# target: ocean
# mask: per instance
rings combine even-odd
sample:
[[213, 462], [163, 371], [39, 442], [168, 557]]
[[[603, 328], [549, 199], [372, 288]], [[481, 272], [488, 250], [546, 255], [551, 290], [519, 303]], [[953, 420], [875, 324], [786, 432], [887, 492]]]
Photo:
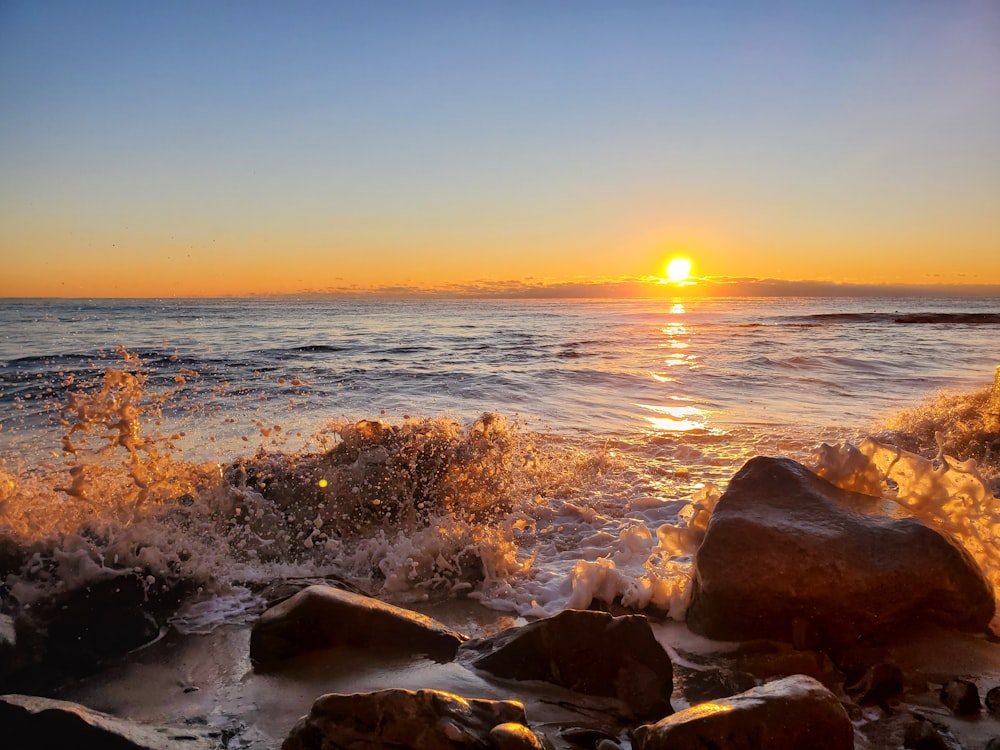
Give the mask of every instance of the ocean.
[[[996, 431], [986, 420], [987, 393], [1000, 359], [1000, 299], [861, 298], [597, 300], [350, 300], [311, 298], [159, 300], [0, 300], [0, 533], [36, 550], [32, 564], [7, 576], [3, 594], [22, 603], [85, 582], [107, 568], [140, 570], [151, 588], [186, 581], [194, 592], [171, 618], [176, 629], [193, 633], [250, 621], [261, 611], [260, 588], [279, 578], [333, 576], [394, 603], [467, 598], [516, 617], [540, 616], [602, 600], [684, 618], [692, 558], [714, 502], [743, 462], [756, 455], [789, 455], [844, 486], [856, 486], [865, 460], [883, 473], [871, 491], [898, 498], [967, 545], [996, 585], [1000, 580], [1000, 553], [992, 522], [998, 478]], [[961, 512], [906, 481], [919, 468], [946, 496], [968, 498]]]

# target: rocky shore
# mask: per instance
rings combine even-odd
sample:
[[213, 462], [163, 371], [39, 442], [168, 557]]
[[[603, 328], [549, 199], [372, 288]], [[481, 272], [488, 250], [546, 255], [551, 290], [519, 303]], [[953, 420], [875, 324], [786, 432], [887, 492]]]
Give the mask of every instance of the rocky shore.
[[282, 748], [286, 750], [396, 748], [578, 749], [797, 748], [1000, 748], [1000, 646], [989, 628], [996, 612], [992, 589], [970, 555], [950, 537], [926, 526], [889, 501], [839, 489], [789, 459], [756, 458], [742, 468], [718, 503], [697, 556], [692, 600], [685, 624], [601, 604], [530, 622], [512, 621], [469, 602], [429, 605], [430, 612], [409, 611], [330, 584], [294, 580], [271, 590], [271, 605], [250, 628], [228, 627], [206, 635], [161, 634], [160, 618], [187, 594], [182, 585], [149, 600], [134, 573], [109, 571], [103, 580], [28, 609], [7, 600], [0, 623], [0, 738], [5, 748]]

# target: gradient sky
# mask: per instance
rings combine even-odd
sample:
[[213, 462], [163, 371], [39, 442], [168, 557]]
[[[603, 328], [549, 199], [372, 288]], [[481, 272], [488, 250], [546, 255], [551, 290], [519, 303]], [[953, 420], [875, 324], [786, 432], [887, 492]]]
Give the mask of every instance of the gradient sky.
[[1000, 284], [1000, 3], [990, 0], [866, 0], [858, 2], [550, 2], [546, 0], [491, 2], [79, 2], [0, 0], [0, 296], [152, 296], [269, 293], [348, 288], [493, 286], [635, 279], [661, 274], [670, 254], [687, 254], [697, 275], [886, 284]]

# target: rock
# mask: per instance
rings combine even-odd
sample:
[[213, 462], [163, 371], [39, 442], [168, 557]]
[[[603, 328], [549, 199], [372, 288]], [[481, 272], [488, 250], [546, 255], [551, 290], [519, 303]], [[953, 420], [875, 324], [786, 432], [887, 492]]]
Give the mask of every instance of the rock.
[[543, 745], [537, 736], [526, 725], [513, 722], [508, 722], [496, 726], [489, 732], [489, 739], [496, 750], [543, 750]]
[[601, 729], [585, 727], [570, 727], [560, 731], [558, 735], [560, 739], [572, 745], [590, 750], [594, 750], [603, 742], [612, 742], [617, 747], [616, 737]]
[[206, 730], [197, 730], [187, 727], [147, 726], [117, 718], [74, 703], [25, 695], [2, 695], [0, 699], [0, 736], [5, 750], [63, 750], [67, 748], [100, 748], [104, 750], [217, 750], [220, 741]]
[[985, 705], [989, 712], [996, 713], [1000, 710], [1000, 686], [997, 686], [990, 689], [987, 693], [985, 699]]
[[635, 730], [633, 746], [638, 750], [702, 750], [706, 748], [725, 748], [729, 750], [802, 750], [854, 750], [853, 728], [846, 712], [834, 694], [813, 678], [800, 675], [781, 679], [728, 698], [693, 706], [650, 725], [641, 726]]
[[140, 574], [133, 572], [109, 572], [108, 577], [72, 591], [55, 602], [55, 610], [46, 623], [46, 650], [51, 660], [79, 674], [86, 674], [97, 670], [101, 662], [108, 657], [123, 653], [152, 641], [159, 635], [159, 625], [151, 613], [146, 583]]
[[579, 693], [617, 698], [638, 718], [649, 719], [662, 717], [672, 711], [669, 701], [673, 685], [673, 673], [670, 658], [654, 637], [645, 617], [640, 615], [614, 617], [608, 613], [585, 610], [566, 610], [557, 615], [504, 631], [490, 638], [468, 644], [465, 649], [478, 654], [472, 662], [475, 667], [504, 678], [547, 681]]
[[467, 638], [427, 616], [391, 605], [369, 597], [325, 586], [310, 586], [278, 605], [264, 612], [251, 629], [250, 656], [256, 666], [263, 668], [288, 658], [313, 650], [344, 646], [402, 653], [425, 654], [438, 661], [445, 662], [453, 659], [458, 647]]
[[[486, 748], [491, 746], [490, 734], [496, 727], [509, 724], [526, 725], [523, 705], [517, 702], [467, 699], [443, 691], [391, 689], [350, 695], [328, 694], [317, 698], [308, 714], [298, 722], [282, 745], [282, 750], [381, 750], [388, 747], [415, 750], [456, 750], [460, 748]], [[503, 730], [500, 734], [510, 740], [514, 731]], [[511, 747], [530, 747], [526, 745], [503, 745], [501, 750]]]
[[992, 591], [970, 555], [950, 539], [896, 510], [889, 501], [841, 490], [789, 459], [761, 457], [750, 460], [735, 476], [715, 508], [704, 540], [697, 553], [692, 598], [687, 617], [689, 627], [696, 633], [718, 640], [774, 639], [792, 641], [795, 630], [803, 631], [802, 621], [808, 621], [825, 644], [846, 644], [861, 636], [888, 632], [903, 624], [924, 620], [971, 630], [986, 630], [995, 608]]
[[943, 686], [940, 694], [940, 698], [943, 704], [956, 715], [965, 716], [971, 716], [979, 714], [982, 708], [977, 686], [971, 681], [959, 679], [953, 679]]
[[898, 666], [886, 663], [880, 663], [874, 665], [867, 670], [857, 682], [845, 689], [849, 694], [858, 695], [855, 699], [858, 704], [863, 705], [882, 704], [891, 698], [899, 696], [904, 690], [903, 673]]
[[903, 747], [909, 750], [948, 750], [948, 745], [936, 729], [928, 720], [918, 720], [908, 725], [904, 731], [903, 742]]

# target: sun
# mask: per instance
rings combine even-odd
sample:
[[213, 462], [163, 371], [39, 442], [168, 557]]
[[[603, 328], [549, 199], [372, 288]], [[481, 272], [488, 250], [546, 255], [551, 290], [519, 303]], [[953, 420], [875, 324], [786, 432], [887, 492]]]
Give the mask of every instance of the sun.
[[666, 276], [668, 281], [674, 283], [681, 283], [689, 279], [692, 267], [691, 261], [682, 257], [677, 257], [670, 260], [666, 267]]

